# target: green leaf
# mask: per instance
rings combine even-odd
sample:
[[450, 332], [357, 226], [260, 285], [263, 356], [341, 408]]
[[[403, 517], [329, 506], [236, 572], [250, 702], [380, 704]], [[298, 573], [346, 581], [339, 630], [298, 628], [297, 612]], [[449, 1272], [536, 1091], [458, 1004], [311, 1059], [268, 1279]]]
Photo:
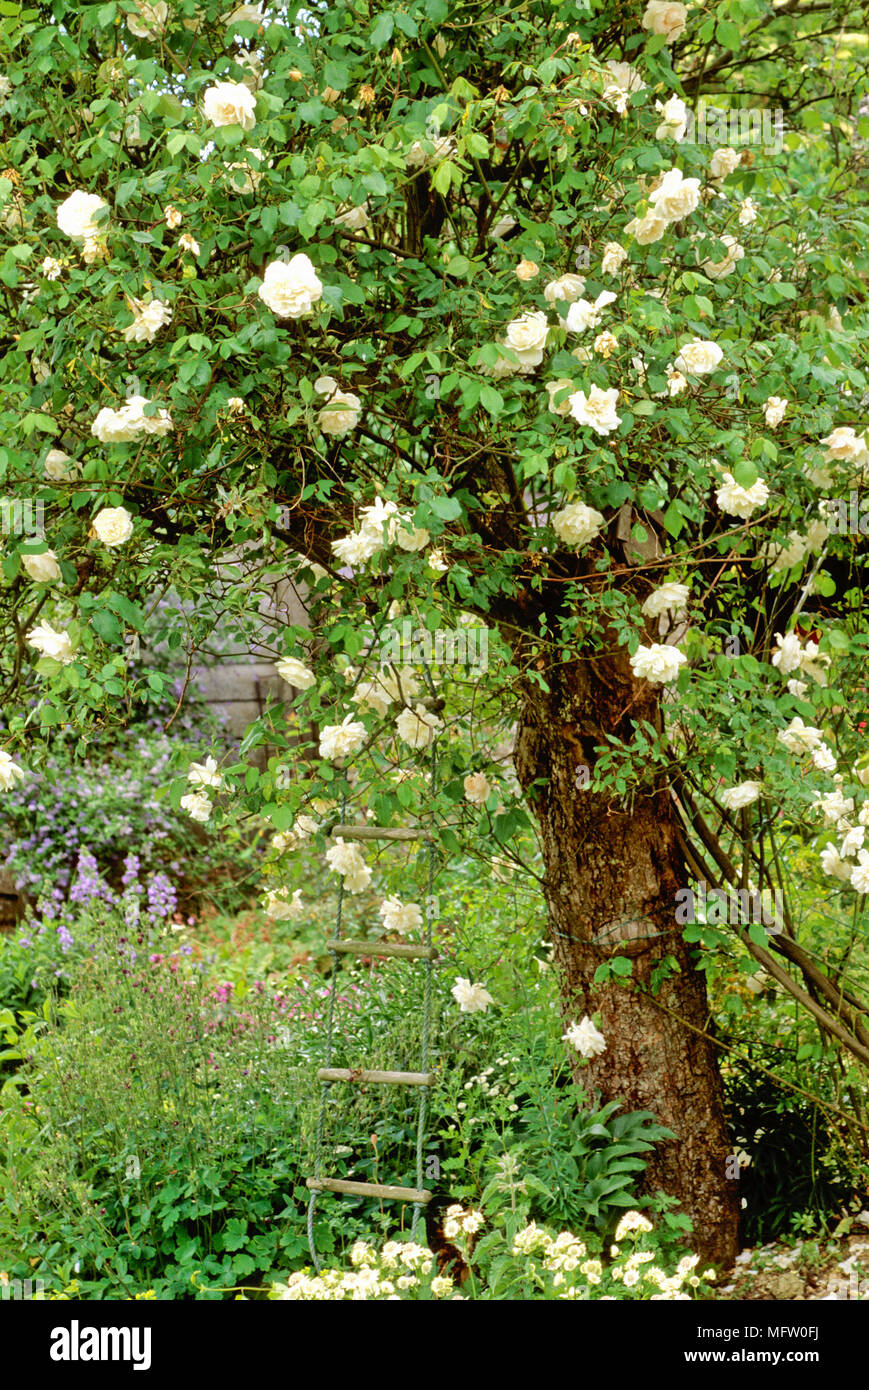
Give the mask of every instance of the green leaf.
[[751, 488], [758, 479], [758, 473], [755, 465], [748, 460], [742, 459], [733, 464], [731, 470], [734, 481], [741, 487], [747, 490]]
[[372, 28], [370, 39], [370, 46], [375, 49], [380, 49], [391, 39], [394, 31], [394, 18], [391, 12], [383, 11], [378, 16]]

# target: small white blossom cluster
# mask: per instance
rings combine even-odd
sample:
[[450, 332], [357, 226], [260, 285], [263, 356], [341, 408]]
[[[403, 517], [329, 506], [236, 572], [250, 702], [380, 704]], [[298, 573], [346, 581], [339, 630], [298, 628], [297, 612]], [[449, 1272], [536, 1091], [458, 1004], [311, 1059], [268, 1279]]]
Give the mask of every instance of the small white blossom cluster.
[[133, 395], [126, 400], [124, 405], [118, 410], [104, 406], [98, 413], [91, 425], [91, 433], [103, 443], [128, 442], [136, 441], [144, 436], [165, 436], [173, 428], [170, 413], [161, 407], [154, 416], [146, 414], [145, 407], [152, 404], [145, 396]]
[[384, 1301], [415, 1300], [431, 1292], [437, 1298], [462, 1299], [452, 1279], [447, 1275], [434, 1274], [434, 1258], [430, 1250], [411, 1241], [405, 1242], [391, 1240], [386, 1242], [379, 1253], [366, 1242], [356, 1241], [350, 1252], [351, 1270], [324, 1269], [318, 1277], [301, 1270], [292, 1274], [285, 1284], [277, 1283], [271, 1286], [270, 1297], [277, 1300], [306, 1301]]
[[361, 509], [361, 522], [357, 530], [331, 543], [331, 550], [343, 565], [362, 566], [387, 545], [396, 544], [404, 551], [419, 551], [427, 545], [430, 539], [429, 533], [423, 528], [415, 528], [410, 519], [393, 501], [385, 501], [378, 496], [373, 504]]
[[200, 789], [184, 795], [180, 800], [180, 805], [192, 819], [200, 823], [205, 823], [209, 820], [213, 807], [211, 800], [208, 794], [209, 789], [219, 789], [222, 784], [222, 777], [217, 768], [217, 761], [209, 755], [204, 764], [192, 763], [188, 771], [188, 782], [193, 786]]

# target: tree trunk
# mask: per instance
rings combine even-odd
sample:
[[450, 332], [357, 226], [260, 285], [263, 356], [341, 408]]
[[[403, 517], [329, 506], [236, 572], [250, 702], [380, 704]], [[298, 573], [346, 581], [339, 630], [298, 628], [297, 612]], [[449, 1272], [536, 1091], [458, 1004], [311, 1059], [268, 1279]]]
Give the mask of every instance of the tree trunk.
[[[606, 1100], [620, 1099], [628, 1110], [651, 1110], [677, 1137], [657, 1146], [647, 1168], [646, 1189], [676, 1196], [693, 1223], [692, 1247], [705, 1259], [729, 1266], [738, 1251], [738, 1185], [727, 1176], [728, 1143], [723, 1113], [723, 1092], [714, 1047], [700, 1032], [709, 1026], [705, 974], [695, 968], [675, 916], [677, 890], [685, 884], [685, 870], [676, 839], [673, 812], [664, 778], [637, 765], [640, 782], [627, 797], [597, 793], [581, 784], [595, 772], [595, 746], [605, 745], [607, 733], [627, 742], [634, 737], [638, 719], [660, 728], [659, 690], [634, 678], [624, 649], [547, 671], [548, 694], [530, 681], [526, 687], [515, 752], [517, 774], [541, 828], [547, 900], [565, 1024], [599, 1013], [607, 1050], [586, 1064], [576, 1056], [575, 1079], [589, 1092], [598, 1087]], [[630, 958], [633, 972], [626, 980], [593, 988], [595, 970], [616, 955]], [[655, 994], [651, 994], [652, 971], [668, 955], [680, 963]]]

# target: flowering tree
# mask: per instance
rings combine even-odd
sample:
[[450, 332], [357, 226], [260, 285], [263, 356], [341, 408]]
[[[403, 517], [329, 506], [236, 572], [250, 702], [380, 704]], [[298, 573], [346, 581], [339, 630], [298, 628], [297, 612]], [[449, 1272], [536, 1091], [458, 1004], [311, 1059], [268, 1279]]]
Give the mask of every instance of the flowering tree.
[[[841, 34], [860, 29], [860, 6], [740, 0], [694, 9], [664, 0], [613, 8], [593, 0], [451, 7], [444, 0], [237, 8], [186, 0], [75, 5], [56, 0], [0, 18], [4, 481], [3, 685], [8, 715], [0, 787], [26, 777], [53, 725], [121, 720], [129, 698], [161, 694], [161, 677], [131, 662], [129, 636], [195, 653], [214, 625], [214, 581], [237, 628], [257, 632], [259, 578], [290, 576], [306, 586], [313, 633], [286, 628], [280, 668], [323, 733], [305, 777], [201, 763], [173, 789], [174, 804], [198, 820], [264, 814], [278, 833], [277, 854], [318, 827], [305, 808], [314, 788], [370, 806], [384, 825], [432, 802], [446, 849], [473, 840], [509, 859], [512, 837], [536, 825], [568, 1039], [584, 1082], [658, 1115], [676, 1136], [656, 1152], [648, 1179], [684, 1201], [704, 1254], [725, 1259], [736, 1251], [736, 1207], [703, 966], [730, 939], [809, 1009], [827, 1038], [859, 1061], [869, 1060], [869, 1035], [846, 963], [830, 970], [800, 943], [787, 905], [765, 923], [680, 913], [687, 884], [784, 889], [778, 809], [814, 835], [830, 888], [862, 907], [869, 881], [857, 729], [847, 701], [865, 653], [857, 544], [840, 519], [869, 462], [859, 357], [869, 239], [860, 197], [866, 169], [855, 60]], [[339, 842], [328, 859], [352, 893], [371, 878], [363, 852]], [[392, 898], [382, 914], [389, 930], [418, 926], [418, 909]], [[246, 740], [288, 747], [293, 727], [270, 718]], [[462, 977], [456, 998], [465, 1010], [489, 1005], [486, 988]], [[438, 793], [423, 780], [435, 735], [442, 765]], [[515, 722], [515, 780], [497, 735]], [[274, 887], [269, 907], [291, 912], [285, 888]]]

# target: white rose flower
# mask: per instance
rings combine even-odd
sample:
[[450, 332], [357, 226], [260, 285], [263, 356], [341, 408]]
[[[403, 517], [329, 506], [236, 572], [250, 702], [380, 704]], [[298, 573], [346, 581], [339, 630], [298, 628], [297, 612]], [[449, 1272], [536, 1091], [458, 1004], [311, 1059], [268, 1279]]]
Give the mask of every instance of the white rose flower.
[[182, 214], [175, 206], [170, 204], [165, 208], [165, 221], [168, 229], [173, 230], [180, 226], [183, 220]]
[[601, 274], [616, 274], [628, 258], [628, 252], [617, 242], [607, 242], [604, 247], [601, 262]]
[[668, 44], [679, 38], [685, 30], [687, 22], [687, 7], [676, 0], [649, 0], [642, 19], [642, 27], [652, 34], [664, 36]]
[[218, 771], [218, 765], [214, 757], [209, 755], [204, 764], [192, 762], [188, 771], [187, 779], [191, 784], [206, 787], [219, 788], [222, 784], [222, 777]]
[[104, 508], [94, 517], [93, 528], [98, 539], [108, 547], [116, 547], [125, 543], [133, 533], [133, 520], [129, 512], [123, 507], [116, 508]]
[[589, 328], [597, 326], [602, 310], [615, 300], [617, 296], [613, 292], [603, 291], [598, 296], [594, 304], [583, 298], [570, 305], [564, 324], [569, 331], [580, 333]]
[[772, 428], [776, 428], [782, 421], [785, 415], [788, 403], [788, 399], [775, 396], [771, 396], [765, 401], [764, 412], [766, 423]]
[[787, 675], [801, 667], [804, 657], [804, 653], [799, 636], [792, 632], [783, 636], [779, 633], [775, 633], [776, 647], [771, 657], [771, 664], [778, 669], [781, 675]]
[[420, 552], [430, 541], [431, 537], [429, 532], [424, 528], [410, 526], [402, 526], [396, 531], [395, 540], [399, 548], [408, 553]]
[[681, 583], [672, 582], [664, 584], [653, 590], [642, 605], [641, 610], [644, 616], [651, 618], [657, 618], [666, 613], [677, 614], [683, 610], [689, 596], [689, 586]]
[[72, 481], [77, 477], [78, 467], [74, 460], [60, 449], [52, 448], [48, 451], [44, 464], [45, 477], [53, 481]]
[[543, 294], [547, 303], [554, 305], [558, 302], [575, 303], [582, 295], [585, 288], [585, 279], [581, 276], [572, 273], [568, 273], [550, 282], [544, 287]]
[[96, 218], [97, 213], [108, 206], [104, 200], [96, 195], [78, 190], [68, 196], [57, 210], [56, 219], [59, 230], [74, 240], [96, 240], [100, 234], [101, 227]]
[[509, 323], [505, 333], [505, 345], [513, 351], [519, 359], [521, 373], [528, 373], [541, 363], [548, 333], [548, 324], [545, 311], [527, 311]]
[[52, 583], [61, 579], [61, 571], [54, 551], [49, 549], [37, 554], [21, 554], [21, 563], [32, 580], [42, 583]]
[[847, 830], [843, 837], [840, 847], [840, 854], [843, 859], [853, 857], [863, 846], [866, 830], [862, 824]]
[[142, 396], [132, 396], [119, 411], [106, 406], [100, 410], [91, 427], [91, 433], [104, 443], [136, 441], [142, 434], [166, 435], [172, 428], [172, 421], [168, 411], [161, 408], [155, 416], [146, 416], [143, 409], [152, 403]]
[[568, 505], [553, 516], [552, 523], [558, 537], [563, 544], [577, 547], [588, 543], [596, 538], [605, 523], [605, 518], [600, 512], [581, 502], [577, 502]]
[[[688, 389], [688, 382], [684, 375], [673, 367], [673, 365], [668, 363], [666, 371], [667, 377], [667, 392], [672, 399], [684, 391]], [[664, 393], [654, 393], [657, 395]]]
[[450, 992], [458, 1004], [462, 1013], [485, 1012], [489, 1006], [494, 1004], [494, 1000], [487, 990], [479, 983], [473, 983], [467, 978], [458, 976]]
[[636, 653], [630, 659], [631, 668], [635, 677], [639, 680], [646, 679], [652, 684], [667, 684], [675, 680], [681, 667], [687, 659], [684, 653], [674, 646], [654, 643], [648, 646], [639, 646]]
[[342, 391], [333, 377], [320, 377], [314, 384], [315, 391], [326, 398], [326, 403], [318, 410], [316, 418], [318, 427], [323, 434], [341, 436], [348, 433], [357, 426], [361, 412], [361, 399], [354, 394]]
[[518, 279], [523, 282], [527, 282], [535, 278], [540, 273], [540, 266], [536, 263], [526, 258], [519, 262], [515, 268], [515, 274]]
[[0, 748], [0, 790], [7, 791], [13, 789], [17, 781], [25, 781], [25, 774], [22, 768], [16, 764], [9, 753]]
[[656, 242], [662, 238], [669, 224], [667, 220], [648, 210], [641, 218], [634, 218], [625, 226], [625, 234], [633, 236], [640, 245], [646, 245]]
[[417, 705], [414, 709], [404, 708], [396, 720], [396, 729], [400, 739], [414, 749], [420, 749], [428, 747], [434, 737], [443, 727], [442, 721], [434, 714], [428, 711], [421, 705]]
[[370, 225], [369, 205], [367, 201], [360, 205], [347, 208], [335, 216], [334, 223], [335, 227], [344, 227], [351, 231], [361, 231]]
[[656, 100], [656, 108], [662, 115], [663, 119], [655, 133], [655, 140], [672, 139], [679, 143], [686, 135], [689, 119], [689, 113], [684, 101], [674, 94], [664, 104]]
[[823, 737], [821, 730], [812, 726], [806, 726], [801, 717], [796, 716], [784, 730], [780, 730], [777, 735], [777, 741], [787, 748], [789, 752], [798, 753], [812, 752], [822, 745]]
[[[570, 379], [562, 378], [546, 383], [546, 389], [549, 395], [549, 411], [560, 416], [570, 415], [570, 404], [569, 395], [573, 393], [573, 383]], [[555, 399], [557, 394], [564, 391], [568, 393], [558, 404]]]
[[463, 783], [466, 800], [475, 805], [481, 806], [485, 804], [492, 792], [492, 787], [485, 773], [478, 772], [467, 775]]
[[830, 462], [838, 460], [863, 463], [869, 460], [869, 449], [862, 435], [858, 435], [853, 426], [841, 426], [834, 429], [832, 433], [819, 441], [826, 448], [825, 461]]
[[135, 0], [137, 8], [137, 13], [127, 13], [126, 18], [127, 27], [134, 36], [147, 39], [154, 39], [163, 31], [167, 23], [169, 11], [165, 0], [155, 0], [155, 3], [148, 3], [148, 0]]
[[737, 168], [741, 161], [741, 155], [731, 147], [724, 147], [715, 150], [710, 160], [710, 173], [713, 179], [723, 179]]
[[178, 245], [181, 250], [189, 252], [195, 256], [200, 254], [200, 245], [190, 233], [185, 233], [178, 239]]
[[674, 363], [676, 370], [685, 374], [699, 375], [709, 373], [717, 369], [724, 356], [722, 349], [713, 341], [694, 339], [682, 348]]
[[368, 734], [363, 723], [353, 720], [352, 715], [347, 715], [340, 725], [324, 727], [320, 734], [319, 753], [322, 758], [340, 758], [358, 751], [365, 743]]
[[166, 304], [156, 298], [147, 303], [141, 299], [129, 298], [130, 308], [134, 315], [134, 322], [125, 328], [123, 334], [125, 341], [145, 342], [149, 343], [153, 341], [159, 329], [171, 321], [172, 312]]
[[720, 791], [719, 800], [726, 810], [739, 810], [756, 802], [760, 794], [761, 788], [761, 783], [754, 781], [747, 781]]
[[180, 799], [180, 807], [187, 812], [192, 819], [200, 823], [207, 822], [213, 809], [211, 800], [206, 793], [202, 792], [184, 794]]
[[822, 742], [812, 751], [812, 761], [813, 765], [817, 770], [827, 772], [834, 772], [837, 765], [837, 761], [832, 751], [826, 743]]
[[701, 263], [701, 268], [706, 276], [716, 281], [724, 278], [731, 273], [738, 261], [744, 258], [745, 253], [743, 248], [734, 237], [728, 234], [723, 234], [718, 240], [727, 247], [726, 255], [719, 261], [707, 260]]
[[280, 659], [276, 664], [276, 671], [288, 684], [299, 690], [304, 690], [313, 686], [316, 682], [316, 678], [313, 672], [302, 662], [294, 657], [288, 656]]
[[346, 842], [338, 836], [334, 845], [327, 850], [325, 857], [330, 870], [343, 876], [345, 889], [351, 893], [360, 893], [370, 884], [371, 872], [357, 846]]
[[607, 329], [598, 335], [594, 341], [594, 351], [607, 360], [618, 347], [618, 339], [610, 332]]
[[863, 894], [869, 892], [869, 852], [861, 850], [858, 856], [858, 865], [850, 871], [850, 882], [857, 892]]
[[219, 82], [205, 92], [203, 99], [203, 110], [206, 118], [216, 127], [238, 125], [245, 130], [251, 130], [256, 124], [255, 107], [255, 99], [249, 88], [242, 83]]
[[769, 489], [764, 480], [758, 478], [750, 488], [746, 489], [736, 483], [731, 473], [724, 471], [723, 482], [716, 492], [716, 500], [721, 511], [747, 520], [758, 507], [764, 506], [769, 497]]
[[400, 934], [406, 934], [421, 927], [423, 922], [423, 914], [421, 909], [416, 903], [403, 903], [395, 894], [381, 902], [379, 910], [384, 929], [389, 932], [396, 932]]
[[38, 626], [30, 630], [26, 635], [27, 643], [34, 647], [43, 655], [57, 661], [63, 665], [69, 664], [75, 659], [68, 633], [58, 632], [46, 622], [41, 622]]
[[440, 548], [430, 550], [428, 558], [428, 564], [431, 569], [438, 573], [448, 573], [449, 567], [444, 550]]
[[357, 531], [331, 542], [331, 548], [336, 557], [342, 564], [357, 567], [362, 566], [384, 547], [382, 540], [369, 532]]
[[267, 916], [274, 920], [288, 920], [296, 918], [304, 911], [302, 900], [302, 889], [297, 889], [290, 894], [290, 888], [286, 886], [268, 892], [263, 905]]
[[41, 273], [50, 281], [54, 281], [60, 277], [63, 268], [61, 262], [53, 256], [46, 256], [43, 260], [41, 266]]
[[854, 867], [842, 859], [834, 844], [829, 844], [821, 851], [820, 860], [824, 874], [845, 881], [850, 879]]
[[757, 220], [758, 214], [758, 205], [751, 197], [747, 197], [740, 202], [740, 210], [738, 216], [738, 221], [740, 225], [745, 226], [751, 225]]
[[616, 388], [605, 390], [593, 384], [587, 397], [583, 391], [575, 393], [570, 397], [571, 415], [578, 423], [592, 427], [599, 434], [606, 435], [617, 429], [622, 420], [616, 413], [615, 409], [619, 394]]
[[580, 1023], [572, 1023], [563, 1035], [563, 1040], [567, 1042], [586, 1058], [591, 1058], [602, 1054], [606, 1049], [605, 1038], [588, 1016], [584, 1016]]
[[605, 64], [608, 76], [603, 88], [603, 99], [609, 102], [619, 114], [625, 114], [628, 106], [628, 98], [631, 93], [647, 90], [639, 72], [632, 65], [614, 60], [608, 60]]
[[422, 141], [416, 140], [410, 148], [405, 157], [405, 163], [408, 168], [425, 168], [449, 158], [455, 153], [456, 147], [454, 141], [448, 136], [435, 137], [431, 142], [434, 147], [433, 154], [427, 151]]
[[674, 167], [665, 173], [658, 186], [649, 196], [651, 210], [656, 217], [664, 218], [668, 222], [679, 221], [695, 210], [700, 201], [700, 180], [696, 178], [685, 178], [680, 170]]
[[314, 304], [321, 298], [323, 287], [307, 254], [299, 253], [288, 262], [274, 261], [267, 266], [262, 283], [258, 291], [259, 296], [277, 317], [297, 319], [312, 313]]
[[232, 416], [236, 418], [243, 416], [246, 410], [246, 405], [244, 399], [236, 396], [227, 398], [226, 405], [227, 412]]

